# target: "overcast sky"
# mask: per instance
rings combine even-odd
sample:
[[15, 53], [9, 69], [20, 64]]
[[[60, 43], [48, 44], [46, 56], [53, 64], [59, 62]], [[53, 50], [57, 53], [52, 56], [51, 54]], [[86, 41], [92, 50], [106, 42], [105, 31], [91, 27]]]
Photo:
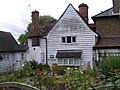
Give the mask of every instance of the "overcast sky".
[[27, 26], [31, 21], [31, 12], [35, 10], [39, 11], [39, 14], [42, 15], [49, 15], [57, 19], [61, 16], [64, 11], [70, 3], [78, 10], [78, 5], [82, 3], [84, 3], [88, 5], [89, 9], [89, 21], [90, 23], [94, 21], [91, 20], [91, 17], [103, 11], [112, 7], [112, 0], [0, 0], [0, 30], [3, 31], [11, 32], [12, 34], [15, 38], [17, 40], [20, 35], [24, 33], [27, 27]]

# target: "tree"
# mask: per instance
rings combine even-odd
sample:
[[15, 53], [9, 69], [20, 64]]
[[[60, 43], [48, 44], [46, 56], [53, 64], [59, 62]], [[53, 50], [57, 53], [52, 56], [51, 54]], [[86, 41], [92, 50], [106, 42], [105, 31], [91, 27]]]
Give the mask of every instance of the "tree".
[[[53, 23], [57, 21], [56, 19], [51, 16], [47, 15], [44, 15], [39, 17], [40, 25], [43, 25]], [[18, 39], [18, 42], [21, 44], [26, 44], [27, 40], [28, 33], [32, 30], [32, 23], [29, 23], [27, 27], [27, 29], [24, 34], [21, 34]]]

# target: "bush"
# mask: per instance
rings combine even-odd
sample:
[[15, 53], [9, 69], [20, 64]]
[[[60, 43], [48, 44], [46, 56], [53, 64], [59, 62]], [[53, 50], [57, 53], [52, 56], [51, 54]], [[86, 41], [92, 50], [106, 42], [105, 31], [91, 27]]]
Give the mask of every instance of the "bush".
[[59, 75], [64, 75], [65, 73], [65, 68], [63, 67], [58, 67], [56, 71], [55, 72]]
[[101, 73], [105, 75], [107, 77], [111, 77], [113, 74], [115, 70], [120, 70], [120, 56], [107, 56], [109, 57], [105, 57], [99, 64], [100, 70], [101, 68]]

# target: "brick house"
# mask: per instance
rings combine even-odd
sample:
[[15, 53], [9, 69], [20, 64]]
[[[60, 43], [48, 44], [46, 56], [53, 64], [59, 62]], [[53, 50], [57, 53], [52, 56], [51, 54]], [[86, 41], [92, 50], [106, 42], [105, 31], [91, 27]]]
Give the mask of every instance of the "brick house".
[[95, 23], [96, 28], [96, 32], [99, 36], [97, 39], [96, 37], [97, 41], [97, 42], [95, 46], [93, 47], [94, 51], [94, 57], [95, 55], [94, 59], [97, 60], [102, 60], [100, 59], [104, 56], [114, 55], [115, 56], [120, 56], [120, 0], [113, 0], [113, 7], [108, 9], [109, 10], [106, 10], [92, 17], [92, 18]]

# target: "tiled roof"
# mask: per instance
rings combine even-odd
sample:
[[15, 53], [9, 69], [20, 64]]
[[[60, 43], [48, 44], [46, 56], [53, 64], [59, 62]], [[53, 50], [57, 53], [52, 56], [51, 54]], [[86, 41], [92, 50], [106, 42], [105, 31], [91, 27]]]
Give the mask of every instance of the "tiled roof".
[[116, 16], [120, 15], [120, 14], [117, 14], [113, 13], [113, 8], [110, 8], [104, 11], [100, 11], [102, 12], [92, 17], [92, 19], [99, 17], [100, 17], [113, 16], [114, 16], [118, 15]]
[[[56, 23], [51, 23], [53, 24], [48, 24], [41, 26], [40, 27], [40, 28], [37, 35], [36, 36], [38, 37], [43, 36], [47, 36], [49, 32], [53, 27], [55, 24]], [[28, 38], [34, 37], [35, 35], [34, 36], [32, 32], [30, 32], [28, 36]]]
[[27, 50], [28, 46], [24, 45], [19, 45], [12, 35], [11, 33], [7, 32], [0, 31], [0, 52], [10, 52], [19, 51], [23, 51]]
[[82, 50], [58, 50], [56, 56], [56, 58], [80, 58], [82, 53]]
[[55, 24], [56, 23], [51, 23], [53, 24], [49, 24], [42, 26], [41, 30], [42, 36], [47, 36], [49, 32], [53, 27]]
[[120, 37], [100, 37], [102, 38], [98, 38], [98, 40], [96, 44], [93, 48], [118, 48], [119, 47], [120, 49]]

